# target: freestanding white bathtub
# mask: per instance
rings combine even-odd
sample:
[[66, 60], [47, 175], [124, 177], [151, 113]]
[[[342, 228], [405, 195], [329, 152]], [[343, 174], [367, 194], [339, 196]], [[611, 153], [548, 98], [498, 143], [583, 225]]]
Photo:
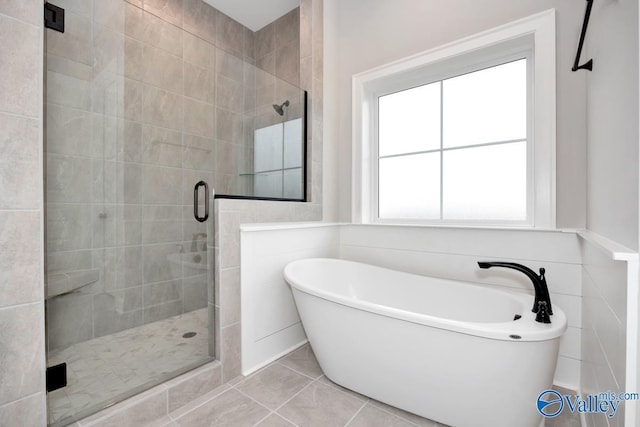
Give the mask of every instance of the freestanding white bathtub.
[[[551, 387], [558, 355], [559, 341], [568, 324], [563, 311], [555, 305], [551, 324], [537, 323], [531, 309], [534, 297], [461, 282], [420, 276], [354, 262], [332, 259], [305, 259], [289, 263], [284, 270], [285, 279], [291, 286], [301, 320], [319, 364], [327, 377], [340, 385], [396, 407], [451, 426], [533, 427], [542, 423], [542, 417], [536, 410], [536, 399], [541, 392]], [[523, 318], [513, 320], [516, 314]]]

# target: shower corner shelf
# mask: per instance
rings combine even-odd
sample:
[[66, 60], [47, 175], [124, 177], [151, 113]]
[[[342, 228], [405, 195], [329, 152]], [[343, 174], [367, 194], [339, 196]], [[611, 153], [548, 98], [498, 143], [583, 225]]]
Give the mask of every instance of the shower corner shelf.
[[49, 273], [46, 288], [46, 300], [76, 291], [81, 288], [96, 282], [99, 280], [99, 270], [95, 269], [87, 270]]

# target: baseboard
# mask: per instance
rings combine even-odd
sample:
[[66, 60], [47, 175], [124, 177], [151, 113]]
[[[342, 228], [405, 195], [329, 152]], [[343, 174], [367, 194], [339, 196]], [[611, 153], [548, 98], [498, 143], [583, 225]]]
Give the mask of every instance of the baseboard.
[[265, 367], [271, 363], [292, 352], [296, 350], [304, 345], [308, 342], [308, 338], [299, 342], [270, 358], [266, 360], [262, 363], [258, 365], [252, 367], [245, 371], [242, 371], [242, 375], [247, 376]]

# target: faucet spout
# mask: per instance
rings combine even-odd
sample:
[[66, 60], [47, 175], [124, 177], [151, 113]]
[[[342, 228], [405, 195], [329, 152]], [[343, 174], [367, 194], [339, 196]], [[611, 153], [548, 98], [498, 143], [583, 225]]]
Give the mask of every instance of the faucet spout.
[[544, 323], [551, 323], [549, 316], [553, 314], [548, 288], [545, 277], [545, 268], [540, 268], [539, 275], [529, 268], [520, 264], [509, 262], [478, 262], [478, 266], [483, 269], [488, 269], [492, 267], [499, 267], [511, 269], [518, 271], [526, 275], [531, 281], [534, 287], [535, 293], [534, 306], [533, 304], [532, 312], [537, 313], [536, 321]]

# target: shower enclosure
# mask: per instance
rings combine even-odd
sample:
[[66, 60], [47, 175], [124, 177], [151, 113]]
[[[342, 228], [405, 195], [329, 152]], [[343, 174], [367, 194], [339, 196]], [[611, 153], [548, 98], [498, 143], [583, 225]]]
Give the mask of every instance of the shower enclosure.
[[[169, 3], [182, 6], [156, 8], [157, 1], [96, 0], [65, 3], [65, 31], [46, 30], [46, 302], [47, 362], [53, 377], [48, 383], [49, 424], [65, 425], [215, 358], [214, 340], [213, 231], [212, 217], [205, 218], [204, 183], [220, 197], [305, 200], [306, 93], [298, 88], [299, 68], [278, 73], [269, 58], [283, 59], [276, 44], [300, 42], [295, 26], [300, 12], [296, 9], [283, 17], [293, 30], [276, 37], [273, 31], [252, 31], [199, 0]], [[298, 57], [284, 61], [299, 66]]]

